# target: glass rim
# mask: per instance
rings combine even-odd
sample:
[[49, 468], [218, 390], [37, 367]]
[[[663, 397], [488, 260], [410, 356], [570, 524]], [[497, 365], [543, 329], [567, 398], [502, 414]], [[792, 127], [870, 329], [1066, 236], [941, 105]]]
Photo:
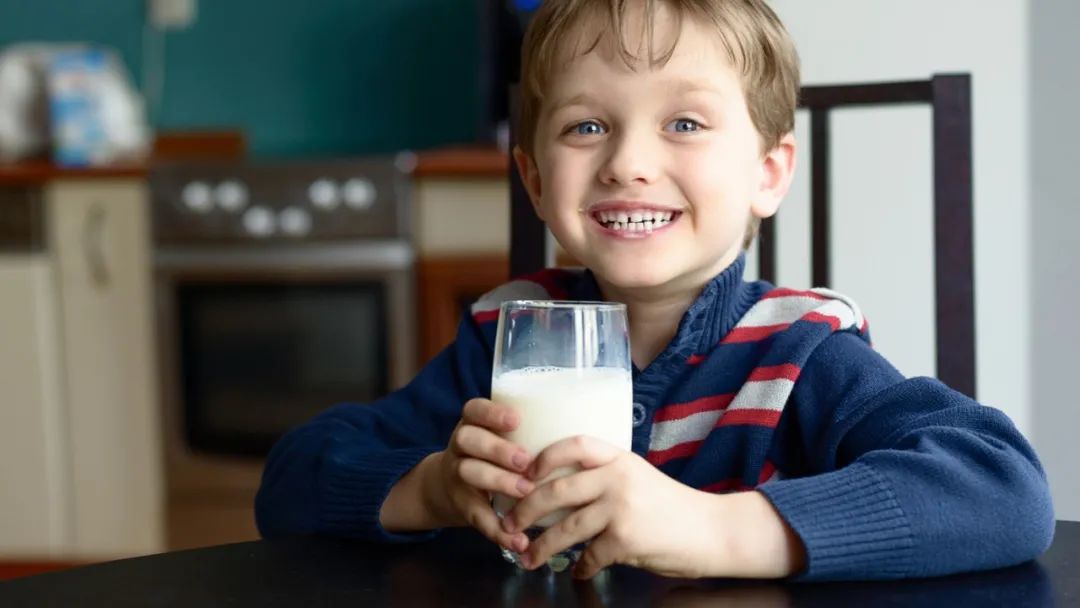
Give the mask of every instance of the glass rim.
[[508, 300], [501, 303], [500, 309], [535, 309], [588, 310], [625, 310], [627, 306], [623, 303], [604, 301], [549, 300]]

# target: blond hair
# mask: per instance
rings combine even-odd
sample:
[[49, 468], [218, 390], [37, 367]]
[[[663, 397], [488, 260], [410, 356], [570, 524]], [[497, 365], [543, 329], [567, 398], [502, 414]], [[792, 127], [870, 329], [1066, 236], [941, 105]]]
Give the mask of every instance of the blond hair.
[[[740, 78], [751, 120], [760, 135], [763, 153], [772, 150], [793, 127], [799, 88], [799, 59], [792, 40], [777, 16], [764, 0], [639, 0], [643, 5], [641, 40], [646, 41], [649, 67], [664, 65], [674, 53], [677, 38], [668, 49], [656, 50], [653, 43], [654, 22], [660, 3], [670, 8], [678, 24], [687, 17], [715, 27], [719, 41]], [[618, 54], [631, 70], [639, 59], [626, 45], [626, 14], [633, 2], [629, 0], [545, 0], [532, 19], [523, 39], [521, 62], [522, 83], [518, 134], [520, 148], [530, 156], [534, 155], [535, 137], [546, 89], [553, 74], [568, 60], [592, 52], [608, 34], [618, 41]], [[748, 247], [756, 235], [759, 221], [753, 217], [744, 240], [744, 247]]]

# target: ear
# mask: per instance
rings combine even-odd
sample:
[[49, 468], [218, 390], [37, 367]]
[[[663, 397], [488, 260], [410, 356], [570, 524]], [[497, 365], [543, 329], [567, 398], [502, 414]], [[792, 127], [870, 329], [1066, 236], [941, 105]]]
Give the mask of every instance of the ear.
[[764, 155], [761, 161], [761, 180], [756, 197], [751, 206], [752, 213], [759, 218], [765, 218], [770, 217], [776, 213], [782, 200], [789, 190], [794, 174], [796, 166], [796, 141], [793, 133], [789, 133], [782, 137], [778, 144]]
[[522, 150], [519, 146], [515, 146], [513, 150], [513, 158], [526, 191], [537, 215], [542, 221], [546, 221], [543, 215], [540, 204], [541, 192], [541, 181], [538, 169], [533, 159]]

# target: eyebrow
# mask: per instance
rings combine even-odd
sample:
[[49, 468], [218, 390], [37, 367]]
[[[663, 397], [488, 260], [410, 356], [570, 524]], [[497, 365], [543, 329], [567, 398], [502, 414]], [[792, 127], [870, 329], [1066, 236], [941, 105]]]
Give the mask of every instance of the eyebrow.
[[[680, 78], [664, 82], [662, 86], [667, 90], [671, 90], [680, 95], [695, 93], [703, 93], [721, 96], [726, 96], [724, 91], [711, 85], [690, 79]], [[557, 100], [549, 106], [547, 113], [552, 114], [568, 107], [579, 105], [594, 105], [598, 103], [594, 97], [587, 93], [580, 93], [569, 97]]]
[[593, 97], [586, 93], [581, 93], [570, 97], [558, 100], [549, 107], [548, 113], [552, 114], [564, 108], [577, 105], [588, 105], [597, 103]]

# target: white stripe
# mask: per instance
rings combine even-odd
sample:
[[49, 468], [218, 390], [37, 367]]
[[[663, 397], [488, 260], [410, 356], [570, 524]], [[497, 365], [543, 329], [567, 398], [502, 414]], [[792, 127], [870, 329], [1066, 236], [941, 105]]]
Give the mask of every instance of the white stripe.
[[859, 307], [855, 301], [847, 296], [838, 292], [824, 288], [816, 288], [811, 290], [812, 291], [835, 301], [842, 302], [850, 311], [854, 320], [854, 325], [857, 330], [862, 327], [865, 319]]
[[514, 300], [548, 300], [550, 296], [546, 289], [536, 282], [524, 280], [516, 280], [504, 284], [487, 293], [472, 305], [471, 311], [474, 314], [498, 310], [503, 302]]
[[773, 380], [751, 381], [744, 384], [731, 403], [728, 410], [743, 409], [765, 409], [777, 411], [783, 411], [795, 383], [788, 379], [775, 379]]
[[841, 300], [828, 300], [812, 312], [827, 316], [832, 317], [838, 320], [838, 329], [845, 329], [855, 325], [855, 312]]
[[805, 296], [785, 296], [761, 300], [754, 305], [737, 323], [736, 328], [758, 327], [793, 323], [822, 304], [821, 299]]
[[723, 411], [714, 410], [699, 413], [680, 419], [661, 422], [654, 424], [649, 446], [649, 451], [659, 451], [668, 449], [682, 443], [702, 440], [712, 431]]

